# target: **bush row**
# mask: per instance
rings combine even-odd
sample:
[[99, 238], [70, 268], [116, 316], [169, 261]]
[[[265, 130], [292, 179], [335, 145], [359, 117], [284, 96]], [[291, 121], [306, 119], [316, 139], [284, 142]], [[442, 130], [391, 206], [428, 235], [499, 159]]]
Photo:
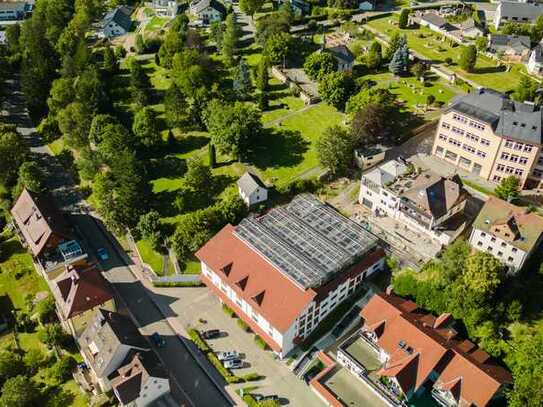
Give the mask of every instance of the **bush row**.
[[154, 287], [198, 287], [203, 286], [203, 283], [199, 281], [188, 281], [170, 282], [158, 281], [154, 281], [152, 282]]

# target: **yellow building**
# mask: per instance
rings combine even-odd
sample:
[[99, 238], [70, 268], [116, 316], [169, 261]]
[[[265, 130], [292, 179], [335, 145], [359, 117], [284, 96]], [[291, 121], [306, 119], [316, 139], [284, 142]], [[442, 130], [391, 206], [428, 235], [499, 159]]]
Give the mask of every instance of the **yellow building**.
[[499, 182], [505, 177], [513, 175], [519, 178], [524, 189], [542, 189], [543, 168], [542, 145], [542, 113], [540, 108], [529, 102], [520, 103], [510, 100], [506, 95], [487, 89], [480, 89], [469, 94], [455, 98], [441, 116], [435, 138], [432, 153], [459, 168], [494, 182]]

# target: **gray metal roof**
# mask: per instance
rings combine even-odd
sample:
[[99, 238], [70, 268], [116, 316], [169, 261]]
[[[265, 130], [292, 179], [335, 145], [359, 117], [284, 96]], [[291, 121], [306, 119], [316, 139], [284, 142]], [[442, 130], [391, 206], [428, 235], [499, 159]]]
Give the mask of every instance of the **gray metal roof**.
[[235, 229], [235, 235], [256, 251], [286, 276], [304, 289], [320, 286], [351, 265], [376, 246], [378, 239], [364, 228], [339, 213], [310, 194], [301, 194], [296, 197], [286, 206], [274, 209], [263, 216], [246, 218]]
[[348, 48], [344, 45], [340, 45], [340, 46], [326, 48], [325, 51], [330, 53], [331, 54], [340, 62], [346, 63], [350, 64], [350, 63], [354, 62], [355, 58], [354, 56]]
[[130, 17], [131, 12], [129, 8], [124, 6], [119, 6], [107, 13], [103, 20], [103, 25], [104, 27], [112, 21], [127, 31], [129, 31], [132, 25], [132, 21]]
[[489, 48], [498, 51], [502, 49], [513, 48], [516, 52], [521, 53], [530, 49], [531, 45], [530, 37], [521, 35], [509, 35], [494, 34], [490, 35]]
[[259, 187], [266, 189], [266, 186], [262, 182], [256, 175], [249, 172], [245, 172], [242, 177], [238, 178], [237, 184], [242, 191], [246, 194], [250, 194], [256, 191]]
[[514, 17], [521, 18], [526, 18], [530, 20], [535, 20], [538, 16], [543, 14], [543, 4], [535, 3], [529, 3], [515, 2], [503, 1], [499, 3], [497, 13], [501, 11], [501, 16], [510, 18]]
[[543, 116], [540, 108], [528, 103], [523, 103], [510, 100], [507, 96], [498, 92], [488, 89], [479, 89], [467, 95], [459, 96], [454, 98], [448, 110], [453, 110], [464, 114], [470, 117], [491, 125], [495, 133], [499, 136], [512, 138], [528, 142], [542, 144], [542, 122]]
[[226, 13], [226, 9], [224, 5], [220, 1], [214, 0], [195, 0], [190, 4], [190, 8], [193, 13], [200, 13], [208, 7], [210, 7], [221, 13], [224, 16]]
[[421, 20], [423, 20], [435, 26], [440, 27], [447, 25], [447, 21], [436, 13], [434, 12], [426, 12], [428, 13], [424, 13], [421, 17]]

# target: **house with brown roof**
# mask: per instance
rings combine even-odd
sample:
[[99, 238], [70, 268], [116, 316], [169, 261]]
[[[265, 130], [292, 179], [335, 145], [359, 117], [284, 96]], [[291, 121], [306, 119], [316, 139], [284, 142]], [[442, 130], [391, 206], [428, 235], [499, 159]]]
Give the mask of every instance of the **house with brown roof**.
[[534, 251], [539, 247], [543, 234], [543, 219], [535, 213], [528, 212], [526, 208], [519, 207], [495, 197], [490, 197], [485, 203], [474, 222], [469, 241], [471, 246], [475, 249], [489, 253], [501, 261], [512, 273], [520, 270]]
[[[454, 320], [450, 314], [443, 314], [437, 317], [419, 310], [415, 303], [388, 292], [374, 295], [360, 313], [364, 322], [361, 330], [341, 344], [338, 351], [338, 362], [369, 384], [375, 392], [385, 392], [392, 405], [398, 405], [403, 398], [411, 399], [414, 395], [429, 391], [434, 399], [442, 406], [471, 406], [484, 407], [496, 400], [503, 398], [505, 388], [512, 383], [512, 377], [509, 371], [492, 359], [488, 354], [471, 342], [460, 337], [454, 327]], [[368, 361], [373, 358], [376, 362], [373, 366]]]
[[51, 197], [24, 189], [11, 210], [14, 226], [24, 246], [26, 246], [46, 278], [50, 279], [56, 277], [61, 270], [67, 265], [84, 261], [87, 257], [74, 237], [73, 232], [66, 219], [53, 202]]
[[127, 361], [116, 371], [116, 377], [112, 378], [111, 383], [113, 391], [121, 406], [138, 407], [145, 407], [150, 405], [159, 398], [169, 393], [170, 389], [169, 377], [166, 370], [152, 351], [138, 352], [128, 356]]
[[51, 284], [52, 291], [56, 301], [57, 313], [61, 322], [67, 331], [77, 338], [81, 334], [93, 318], [98, 308], [115, 311], [116, 307], [111, 287], [109, 283], [102, 275], [95, 265], [88, 264], [84, 266], [67, 266], [64, 272], [55, 280]]
[[361, 285], [363, 279], [375, 272], [382, 270], [384, 262], [384, 251], [378, 247], [377, 237], [309, 194], [301, 194], [288, 204], [274, 209], [262, 216], [245, 218], [238, 226], [227, 225], [201, 248], [196, 254], [201, 263], [203, 282], [265, 341], [274, 352], [283, 357], [303, 341], [336, 306], [351, 296]]
[[115, 312], [100, 308], [78, 339], [79, 347], [86, 366], [84, 374], [88, 384], [94, 392], [107, 391], [111, 390], [110, 376], [114, 374], [127, 359], [130, 354], [136, 352], [145, 352], [151, 348], [140, 333], [137, 327], [128, 316]]

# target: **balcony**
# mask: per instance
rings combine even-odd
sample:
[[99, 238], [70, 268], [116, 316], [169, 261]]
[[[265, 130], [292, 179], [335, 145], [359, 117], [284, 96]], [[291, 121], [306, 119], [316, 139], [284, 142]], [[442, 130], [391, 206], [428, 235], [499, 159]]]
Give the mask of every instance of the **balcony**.
[[441, 391], [436, 388], [432, 388], [431, 393], [432, 396], [439, 404], [440, 405], [444, 407], [457, 407], [458, 405], [457, 401], [449, 397], [445, 393]]

